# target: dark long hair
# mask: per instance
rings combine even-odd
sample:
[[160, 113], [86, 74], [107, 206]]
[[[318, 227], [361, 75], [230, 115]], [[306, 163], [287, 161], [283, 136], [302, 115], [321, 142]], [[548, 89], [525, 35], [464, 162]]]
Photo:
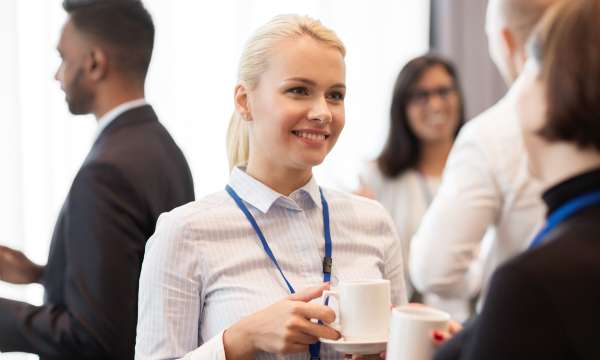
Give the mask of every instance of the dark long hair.
[[459, 98], [459, 123], [455, 135], [457, 134], [465, 120], [464, 99], [455, 67], [450, 61], [434, 54], [426, 54], [408, 62], [399, 73], [395, 83], [390, 112], [390, 128], [386, 143], [381, 153], [376, 160], [377, 165], [384, 176], [391, 178], [397, 177], [405, 171], [416, 167], [421, 155], [421, 143], [414, 133], [409, 124], [407, 110], [408, 105], [411, 98], [411, 93], [417, 83], [426, 71], [435, 66], [442, 66], [452, 78]]

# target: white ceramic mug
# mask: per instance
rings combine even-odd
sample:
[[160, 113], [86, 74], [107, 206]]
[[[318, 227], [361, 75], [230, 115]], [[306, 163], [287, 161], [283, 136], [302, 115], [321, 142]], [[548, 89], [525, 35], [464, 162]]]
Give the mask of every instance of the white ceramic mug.
[[400, 360], [432, 360], [434, 353], [433, 332], [437, 330], [439, 331], [446, 330], [450, 319], [450, 315], [440, 310], [424, 306], [416, 306], [406, 305], [393, 309], [390, 324], [390, 332], [387, 347], [387, 359]]
[[381, 279], [374, 280], [348, 281], [343, 281], [333, 290], [327, 290], [323, 292], [323, 303], [327, 297], [334, 297], [338, 305], [338, 310], [336, 313], [336, 321], [333, 325], [342, 335], [344, 341], [368, 341], [387, 340], [391, 310], [391, 301], [390, 284], [389, 280]]

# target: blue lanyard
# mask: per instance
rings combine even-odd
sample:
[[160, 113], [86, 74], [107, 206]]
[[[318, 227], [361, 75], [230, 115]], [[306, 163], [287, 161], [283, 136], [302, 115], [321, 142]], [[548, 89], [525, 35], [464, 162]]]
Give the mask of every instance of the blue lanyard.
[[600, 204], [600, 191], [584, 194], [569, 201], [551, 213], [545, 225], [534, 238], [529, 247], [529, 249], [533, 249], [541, 244], [546, 236], [560, 223], [580, 210], [595, 204]]
[[[264, 250], [281, 275], [287, 286], [291, 294], [295, 294], [295, 290], [284, 274], [255, 219], [252, 215], [247, 207], [231, 186], [227, 185], [226, 190], [246, 217], [260, 240]], [[332, 244], [330, 232], [329, 211], [327, 202], [320, 187], [319, 189], [322, 205], [323, 220], [324, 226], [325, 252], [325, 256], [323, 260], [323, 282], [329, 282], [331, 278], [332, 262]], [[320, 341], [309, 346], [311, 360], [316, 360], [320, 359]]]

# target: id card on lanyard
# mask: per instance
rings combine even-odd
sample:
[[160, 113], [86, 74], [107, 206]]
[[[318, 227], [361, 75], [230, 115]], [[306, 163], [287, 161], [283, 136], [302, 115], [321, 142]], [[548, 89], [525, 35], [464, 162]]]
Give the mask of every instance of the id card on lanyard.
[[[235, 202], [250, 223], [260, 241], [265, 252], [279, 272], [283, 279], [291, 294], [295, 294], [295, 290], [286, 277], [278, 262], [255, 219], [243, 201], [231, 186], [227, 185], [225, 189]], [[331, 278], [332, 264], [332, 244], [330, 232], [329, 213], [328, 204], [324, 196], [321, 188], [319, 188], [322, 206], [324, 230], [325, 250], [325, 255], [323, 259], [323, 282], [329, 282]], [[320, 341], [309, 346], [311, 360], [320, 360]]]
[[590, 206], [600, 204], [600, 191], [595, 192], [591, 192], [572, 199], [551, 213], [546, 223], [530, 244], [529, 249], [532, 249], [542, 244], [545, 238], [556, 226], [579, 211]]

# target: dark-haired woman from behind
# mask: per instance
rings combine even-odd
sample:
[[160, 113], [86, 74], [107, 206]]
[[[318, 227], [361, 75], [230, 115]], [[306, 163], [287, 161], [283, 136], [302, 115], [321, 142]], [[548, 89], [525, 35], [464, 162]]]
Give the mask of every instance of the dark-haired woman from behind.
[[[361, 187], [356, 193], [378, 200], [391, 214], [397, 229], [407, 265], [411, 238], [416, 231], [424, 214], [436, 193], [447, 158], [456, 136], [465, 119], [464, 114], [464, 101], [455, 67], [447, 60], [431, 53], [409, 61], [400, 72], [396, 80], [391, 101], [389, 134], [384, 148], [375, 161], [368, 164], [360, 176]], [[458, 299], [442, 299], [432, 294], [426, 294], [422, 300], [416, 295], [412, 300], [423, 301], [427, 304], [450, 312], [455, 319], [464, 320], [469, 314], [468, 300]]]

